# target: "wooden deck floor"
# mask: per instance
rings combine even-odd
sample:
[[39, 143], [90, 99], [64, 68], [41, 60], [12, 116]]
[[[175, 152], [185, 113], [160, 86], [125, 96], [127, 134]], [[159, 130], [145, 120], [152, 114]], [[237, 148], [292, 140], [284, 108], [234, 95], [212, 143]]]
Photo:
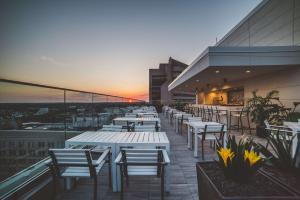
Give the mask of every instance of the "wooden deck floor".
[[[161, 116], [162, 131], [166, 132], [170, 141], [171, 147], [171, 156], [170, 154], [171, 162], [171, 188], [170, 193], [165, 196], [165, 199], [170, 200], [198, 200], [196, 173], [196, 162], [199, 161], [201, 156], [197, 159], [193, 157], [193, 152], [187, 149], [187, 143], [186, 130], [182, 135], [175, 133], [174, 129], [166, 120], [163, 116]], [[132, 177], [129, 182], [129, 186], [125, 188], [125, 200], [160, 200], [160, 179], [153, 177]], [[66, 200], [93, 199], [93, 185], [91, 180], [85, 179], [79, 181], [76, 187], [69, 191], [61, 191], [58, 199]], [[98, 187], [98, 199], [107, 200], [119, 200], [120, 197], [119, 193], [113, 193], [108, 186], [107, 169], [104, 170], [99, 177], [100, 184]], [[205, 155], [206, 155], [205, 159], [208, 160], [215, 158], [216, 156], [215, 152], [207, 145]]]

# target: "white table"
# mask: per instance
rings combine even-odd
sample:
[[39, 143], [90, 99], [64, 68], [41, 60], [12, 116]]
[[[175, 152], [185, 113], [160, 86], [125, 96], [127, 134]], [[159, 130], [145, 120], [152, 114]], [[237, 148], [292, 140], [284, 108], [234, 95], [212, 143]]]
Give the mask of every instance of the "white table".
[[115, 121], [125, 121], [137, 123], [140, 122], [158, 122], [158, 125], [160, 125], [160, 118], [150, 118], [144, 117], [146, 118], [140, 117], [136, 118], [132, 117], [119, 117], [112, 120]]
[[179, 131], [179, 120], [181, 120], [183, 116], [184, 118], [188, 117], [192, 117], [192, 114], [184, 113], [178, 113], [173, 116], [175, 125], [175, 132], [178, 133]]
[[145, 118], [147, 118], [147, 114], [148, 116], [151, 115], [155, 117], [153, 118], [158, 118], [158, 113], [154, 112], [143, 112], [141, 113], [137, 113], [138, 117]]
[[[191, 148], [191, 144], [192, 136], [191, 128], [193, 128], [195, 133], [199, 132], [200, 130], [205, 128], [206, 125], [222, 125], [221, 123], [213, 122], [202, 122], [198, 121], [200, 122], [189, 122], [187, 123], [188, 127], [188, 148]], [[194, 152], [194, 157], [198, 157], [198, 145], [197, 134], [194, 135], [195, 139], [194, 141], [195, 145]], [[225, 134], [224, 135], [224, 139], [223, 143], [225, 147], [226, 145], [227, 131], [226, 126], [224, 126], [224, 130]]]
[[[88, 131], [81, 134], [66, 141], [65, 144], [66, 147], [70, 147], [76, 145], [95, 145], [105, 147], [110, 147], [112, 155], [112, 175], [113, 191], [115, 192], [120, 191], [120, 173], [114, 161], [119, 152], [121, 147], [125, 147], [144, 148], [153, 148], [160, 147], [165, 148], [170, 156], [170, 145], [169, 141], [165, 132], [101, 132], [97, 131], [97, 132]], [[166, 169], [166, 182], [165, 186], [167, 191], [169, 191], [169, 169]]]
[[300, 123], [298, 122], [284, 122], [283, 124], [292, 130], [293, 134], [293, 138], [294, 136], [292, 143], [292, 153], [293, 157], [295, 155], [298, 142], [298, 138], [297, 135], [300, 134]]

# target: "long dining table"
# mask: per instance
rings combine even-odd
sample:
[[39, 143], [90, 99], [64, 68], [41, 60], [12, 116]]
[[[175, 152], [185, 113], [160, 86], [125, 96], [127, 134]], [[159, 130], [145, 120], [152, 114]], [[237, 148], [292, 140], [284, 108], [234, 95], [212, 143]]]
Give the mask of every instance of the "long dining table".
[[[121, 148], [125, 147], [138, 148], [162, 148], [166, 150], [169, 155], [170, 153], [170, 143], [167, 136], [165, 132], [102, 132], [98, 131], [94, 132], [88, 131], [77, 136], [65, 141], [65, 147], [68, 148], [79, 145], [88, 145], [104, 147], [108, 147], [111, 149], [112, 159], [112, 177], [113, 191], [116, 192], [120, 191], [121, 187], [120, 178], [120, 172], [115, 162], [114, 162]], [[165, 188], [168, 193], [170, 186], [169, 176], [170, 170], [168, 170], [169, 166], [167, 166], [165, 177], [166, 182], [165, 183]]]
[[112, 120], [115, 122], [117, 121], [134, 122], [136, 123], [141, 122], [158, 122], [159, 126], [160, 124], [160, 118], [152, 117], [135, 117], [137, 118], [133, 117], [118, 117]]

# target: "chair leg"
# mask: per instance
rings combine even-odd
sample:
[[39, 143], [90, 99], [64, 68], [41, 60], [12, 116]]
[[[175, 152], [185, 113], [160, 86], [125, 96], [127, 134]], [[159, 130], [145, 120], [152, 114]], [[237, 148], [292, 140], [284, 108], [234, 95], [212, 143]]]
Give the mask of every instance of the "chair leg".
[[95, 176], [94, 179], [94, 200], [97, 200], [97, 176]]
[[182, 136], [182, 129], [183, 123], [181, 122], [180, 132]]
[[124, 193], [123, 195], [124, 191], [122, 190], [124, 190], [123, 186], [124, 188], [124, 182], [123, 184], [124, 180], [123, 181], [124, 177], [123, 172], [123, 168], [120, 164], [120, 168], [121, 180], [121, 186], [120, 199], [123, 200], [124, 198]]
[[204, 142], [205, 141], [201, 140], [201, 144], [202, 152], [202, 160], [204, 160]]
[[109, 186], [111, 190], [112, 187], [112, 179], [111, 164], [111, 155], [109, 152], [108, 156], [108, 160], [109, 164], [108, 162], [109, 174]]
[[231, 130], [232, 126], [231, 125], [231, 120], [232, 122], [231, 117], [232, 119], [231, 114], [230, 112], [229, 120], [229, 124], [228, 129]]
[[165, 186], [164, 181], [164, 177], [165, 175], [164, 170], [164, 166], [162, 166], [161, 169], [161, 200], [164, 200], [164, 184]]

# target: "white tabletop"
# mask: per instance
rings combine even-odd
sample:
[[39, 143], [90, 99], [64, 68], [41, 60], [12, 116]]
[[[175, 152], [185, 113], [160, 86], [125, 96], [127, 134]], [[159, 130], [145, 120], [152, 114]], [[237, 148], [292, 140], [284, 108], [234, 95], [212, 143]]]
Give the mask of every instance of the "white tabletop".
[[117, 138], [117, 139], [116, 143], [118, 144], [122, 143], [123, 144], [144, 144], [142, 143], [151, 144], [169, 144], [169, 141], [167, 136], [165, 132], [122, 132]]
[[117, 138], [121, 132], [106, 132], [96, 131], [98, 132], [92, 131], [87, 131], [66, 141], [66, 145], [70, 143], [74, 145], [75, 143], [78, 144], [82, 143], [87, 144], [99, 144], [99, 143], [103, 144], [116, 143], [114, 142], [118, 139]]
[[215, 122], [207, 122], [197, 121], [193, 121], [191, 122], [187, 122], [188, 125], [195, 128], [203, 128], [207, 125], [222, 125], [221, 123]]
[[112, 120], [117, 121], [156, 121], [160, 122], [160, 119], [159, 118], [147, 117], [140, 117], [136, 118], [132, 117], [119, 117]]
[[105, 144], [112, 143], [116, 144], [123, 143], [157, 143], [155, 144], [164, 143], [169, 143], [168, 137], [167, 136], [165, 132], [104, 132], [98, 131], [96, 132], [88, 131], [81, 134], [66, 141], [66, 143], [72, 143], [72, 144], [80, 142], [85, 143], [101, 143]]

